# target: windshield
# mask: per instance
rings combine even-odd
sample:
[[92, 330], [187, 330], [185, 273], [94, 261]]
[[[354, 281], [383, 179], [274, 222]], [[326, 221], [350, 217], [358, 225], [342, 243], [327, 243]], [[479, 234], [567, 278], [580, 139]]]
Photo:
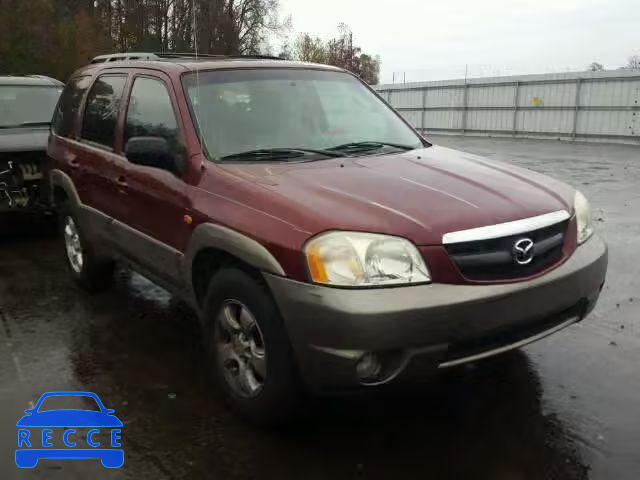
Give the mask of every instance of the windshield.
[[46, 86], [33, 86], [5, 85], [0, 87], [0, 127], [5, 127], [20, 126], [34, 124], [45, 124], [50, 122], [58, 99], [62, 91], [62, 87]]
[[390, 109], [375, 95], [350, 75], [340, 72], [294, 69], [243, 69], [239, 70], [198, 72], [185, 76], [184, 83], [206, 150], [210, 156], [217, 159], [257, 149], [294, 148], [324, 150], [347, 144], [364, 142], [402, 145], [418, 148], [423, 146], [419, 137]]
[[84, 395], [57, 395], [44, 398], [37, 412], [68, 409], [76, 409], [94, 411], [101, 411], [99, 406], [94, 398]]

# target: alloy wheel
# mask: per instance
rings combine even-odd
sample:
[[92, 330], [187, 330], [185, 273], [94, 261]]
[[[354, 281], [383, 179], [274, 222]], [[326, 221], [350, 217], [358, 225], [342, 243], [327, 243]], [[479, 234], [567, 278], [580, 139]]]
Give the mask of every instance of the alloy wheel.
[[73, 218], [67, 216], [64, 221], [63, 233], [66, 251], [69, 263], [74, 272], [79, 274], [82, 270], [84, 262], [84, 257], [83, 250], [78, 230]]
[[245, 305], [236, 300], [224, 300], [216, 319], [215, 338], [218, 361], [228, 385], [237, 395], [246, 398], [256, 397], [262, 391], [267, 373], [266, 353], [263, 335], [253, 314]]

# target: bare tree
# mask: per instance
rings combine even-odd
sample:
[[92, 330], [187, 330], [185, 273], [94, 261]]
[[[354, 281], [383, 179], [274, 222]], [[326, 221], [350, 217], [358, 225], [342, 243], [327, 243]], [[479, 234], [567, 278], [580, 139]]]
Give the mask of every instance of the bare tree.
[[640, 69], [640, 55], [633, 55], [628, 58], [627, 69], [636, 71]]
[[283, 58], [333, 65], [350, 71], [361, 77], [364, 81], [370, 84], [377, 84], [379, 80], [380, 64], [380, 57], [363, 53], [361, 48], [354, 45], [353, 34], [349, 27], [342, 22], [338, 27], [338, 36], [324, 43], [319, 37], [313, 37], [306, 33], [299, 34], [292, 46], [287, 42], [284, 43], [279, 56]]

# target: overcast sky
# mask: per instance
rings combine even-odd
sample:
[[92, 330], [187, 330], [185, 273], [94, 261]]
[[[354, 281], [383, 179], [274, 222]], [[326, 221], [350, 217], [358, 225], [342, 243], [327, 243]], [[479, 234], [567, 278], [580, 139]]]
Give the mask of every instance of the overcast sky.
[[281, 0], [282, 14], [291, 14], [294, 28], [291, 37], [297, 32], [306, 32], [326, 39], [336, 34], [338, 22], [345, 22], [352, 28], [355, 42], [366, 52], [380, 55], [382, 60], [381, 82], [390, 83], [394, 72], [406, 73], [406, 82], [464, 77], [466, 63], [471, 76], [488, 76], [530, 73], [560, 72], [583, 69], [594, 60], [611, 69], [624, 65], [629, 54], [640, 54], [640, 0], [391, 0]]

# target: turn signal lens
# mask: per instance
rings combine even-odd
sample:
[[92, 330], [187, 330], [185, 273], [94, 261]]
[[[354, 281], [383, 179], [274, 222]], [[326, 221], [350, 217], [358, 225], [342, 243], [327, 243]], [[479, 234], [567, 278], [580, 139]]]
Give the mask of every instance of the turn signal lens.
[[574, 199], [574, 205], [577, 227], [577, 243], [580, 245], [589, 239], [594, 232], [591, 208], [589, 203], [585, 196], [580, 192], [576, 191]]
[[325, 268], [322, 259], [319, 246], [315, 245], [307, 251], [307, 259], [311, 276], [316, 282], [321, 283], [328, 283], [328, 276]]

